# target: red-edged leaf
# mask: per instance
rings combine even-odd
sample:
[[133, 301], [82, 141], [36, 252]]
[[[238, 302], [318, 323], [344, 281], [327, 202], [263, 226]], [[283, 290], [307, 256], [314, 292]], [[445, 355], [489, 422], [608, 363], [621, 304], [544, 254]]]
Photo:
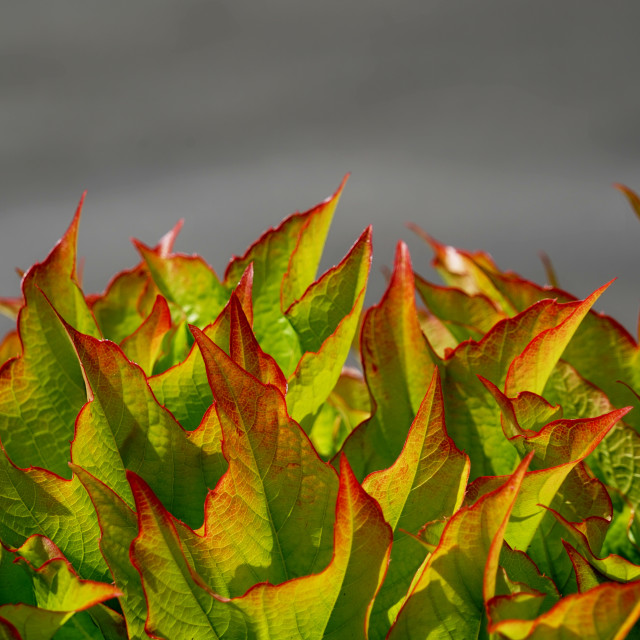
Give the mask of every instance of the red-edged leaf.
[[78, 412], [84, 403], [84, 386], [79, 365], [62, 327], [49, 303], [53, 304], [64, 319], [81, 332], [97, 336], [99, 331], [77, 283], [75, 272], [76, 240], [82, 201], [69, 229], [44, 261], [31, 267], [23, 278], [22, 286], [25, 303], [18, 318], [18, 329], [23, 348], [21, 356], [5, 363], [0, 370], [0, 438], [13, 461], [20, 466], [38, 465], [65, 477], [69, 477], [69, 453], [68, 444], [73, 435], [73, 423]]
[[179, 307], [184, 313], [188, 322], [203, 327], [212, 322], [221, 311], [228, 299], [228, 289], [220, 281], [212, 268], [200, 256], [171, 253], [162, 243], [154, 248], [150, 248], [138, 240], [133, 241], [145, 262], [155, 284], [166, 299]]
[[287, 405], [291, 416], [305, 426], [318, 412], [338, 381], [343, 366], [347, 358], [358, 327], [358, 322], [364, 301], [371, 260], [371, 226], [363, 233], [340, 264], [329, 270], [316, 282], [310, 285], [302, 297], [291, 305], [285, 314], [298, 334], [303, 354], [289, 380], [289, 389], [287, 395]]
[[18, 357], [22, 351], [22, 345], [17, 331], [12, 331], [5, 335], [5, 336], [0, 343], [0, 365], [2, 365], [11, 358]]
[[391, 549], [392, 533], [378, 506], [359, 485], [343, 455], [340, 464], [340, 485], [337, 498], [333, 558], [325, 570], [318, 574], [292, 580], [278, 586], [258, 585], [241, 598], [234, 601], [252, 622], [252, 626], [258, 640], [280, 640], [368, 638], [367, 630], [373, 600], [384, 577]]
[[86, 490], [96, 511], [100, 528], [100, 549], [113, 576], [116, 586], [123, 595], [119, 600], [126, 620], [129, 636], [133, 638], [143, 637], [147, 611], [146, 603], [139, 574], [130, 562], [129, 551], [131, 544], [138, 534], [138, 524], [135, 512], [115, 493], [105, 484], [77, 465], [72, 465], [73, 471]]
[[448, 329], [456, 338], [458, 342], [471, 338], [477, 339], [490, 330], [493, 325], [505, 318], [505, 314], [496, 305], [493, 301], [483, 294], [470, 295], [460, 289], [438, 286], [427, 281], [415, 274], [415, 283], [416, 289], [429, 311], [443, 321]]
[[[161, 373], [149, 378], [148, 382], [159, 403], [168, 408], [185, 429], [196, 429], [213, 400], [204, 365], [199, 348], [194, 343], [185, 360]], [[204, 333], [226, 352], [229, 348], [231, 319], [231, 302], [229, 302], [213, 324], [204, 329]], [[249, 265], [235, 290], [236, 297], [241, 302], [243, 310], [247, 319], [252, 319], [251, 292], [253, 269]]]
[[258, 584], [241, 597], [230, 600], [221, 598], [194, 571], [184, 545], [180, 540], [173, 520], [145, 484], [134, 475], [130, 476], [138, 510], [140, 533], [132, 546], [132, 558], [141, 574], [149, 609], [146, 631], [164, 637], [185, 637], [201, 640], [217, 637], [233, 640], [251, 638], [258, 640], [319, 640], [323, 638], [365, 637], [372, 602], [386, 571], [391, 542], [391, 530], [384, 520], [377, 503], [363, 491], [343, 458], [336, 507], [333, 556], [326, 568], [319, 573], [287, 581], [279, 585]]
[[18, 314], [24, 303], [24, 299], [21, 297], [2, 297], [0, 300], [0, 313], [4, 315], [13, 320], [17, 318]]
[[[568, 596], [559, 601], [551, 610], [532, 621], [510, 620], [497, 621], [490, 625], [490, 631], [510, 640], [550, 640], [574, 637], [586, 640], [623, 640], [627, 635], [640, 615], [640, 581], [623, 585], [610, 583], [601, 585], [584, 593]], [[499, 611], [493, 610], [491, 614], [493, 619], [498, 617]]]
[[265, 384], [272, 384], [284, 395], [287, 391], [287, 383], [284, 375], [273, 358], [262, 351], [252, 331], [251, 327], [240, 302], [234, 292], [230, 300], [230, 331], [229, 354], [236, 363], [246, 371]]
[[312, 210], [313, 214], [307, 216], [299, 232], [296, 244], [289, 258], [287, 269], [282, 279], [281, 290], [281, 306], [282, 310], [289, 308], [295, 301], [300, 299], [309, 285], [313, 282], [321, 257], [323, 248], [333, 215], [349, 176], [346, 174], [335, 194]]
[[120, 344], [123, 351], [129, 360], [139, 365], [147, 376], [151, 375], [155, 363], [161, 352], [163, 339], [171, 327], [171, 314], [166, 301], [162, 296], [158, 296], [149, 315], [137, 329], [134, 333], [124, 339]]
[[447, 634], [451, 637], [478, 638], [481, 631], [486, 602], [494, 596], [499, 559], [505, 530], [530, 458], [524, 460], [504, 485], [480, 498], [474, 505], [461, 509], [448, 521], [437, 548], [427, 559], [413, 583], [409, 594], [387, 638], [442, 637]]
[[199, 525], [203, 518], [203, 506], [208, 487], [204, 484], [206, 457], [193, 443], [168, 410], [158, 404], [141, 369], [129, 361], [118, 346], [108, 341], [100, 341], [67, 328], [83, 369], [87, 384], [89, 401], [79, 414], [72, 449], [73, 462], [104, 482], [132, 506], [132, 499], [124, 471], [128, 469], [134, 470], [147, 480], [170, 511], [193, 526]]
[[444, 408], [440, 380], [436, 369], [430, 386], [409, 431], [405, 445], [396, 462], [388, 469], [372, 473], [363, 481], [363, 487], [380, 505], [385, 518], [395, 532], [389, 570], [373, 608], [370, 629], [370, 638], [384, 638], [404, 600], [413, 577], [425, 558], [426, 550], [415, 542], [406, 532], [417, 534], [425, 522], [448, 518], [460, 507], [466, 486], [469, 469], [469, 458], [458, 450], [447, 435], [444, 422]]
[[293, 372], [302, 354], [295, 331], [283, 313], [314, 282], [326, 236], [344, 185], [344, 180], [334, 195], [315, 207], [303, 213], [295, 213], [284, 220], [277, 228], [268, 230], [240, 257], [233, 257], [226, 270], [224, 282], [229, 287], [233, 287], [249, 264], [253, 263], [254, 273], [253, 288], [254, 332], [263, 350], [273, 356], [287, 377]]
[[579, 303], [566, 303], [575, 307], [567, 318], [558, 324], [536, 335], [519, 356], [514, 359], [510, 366], [505, 385], [505, 390], [508, 395], [515, 395], [521, 391], [528, 391], [541, 394], [555, 366], [583, 320], [593, 305], [610, 284], [607, 284], [597, 290], [583, 301]]
[[201, 535], [188, 542], [192, 555], [202, 555], [206, 564], [215, 549], [225, 550], [216, 560], [216, 571], [221, 573], [232, 594], [240, 593], [263, 579], [276, 584], [326, 567], [332, 552], [332, 506], [336, 500], [337, 478], [332, 468], [321, 461], [300, 426], [287, 415], [284, 397], [276, 387], [262, 383], [241, 368], [199, 330], [192, 328], [203, 356], [223, 433], [223, 450], [230, 467], [208, 498], [205, 509], [205, 522]]
[[53, 540], [84, 579], [103, 580], [107, 573], [105, 564], [97, 545], [99, 530], [94, 511], [87, 494], [77, 479], [65, 480], [48, 471], [38, 468], [20, 469], [11, 462], [3, 449], [0, 455], [0, 538], [5, 544], [18, 548], [32, 534], [41, 534]]
[[624, 185], [616, 182], [613, 186], [626, 196], [629, 203], [637, 216], [640, 218], [640, 199], [635, 191]]
[[606, 576], [601, 573], [595, 568], [572, 546], [568, 542], [563, 541], [564, 548], [569, 556], [575, 572], [578, 590], [579, 594], [585, 592], [599, 585], [610, 581]]
[[248, 638], [248, 628], [243, 616], [234, 605], [212, 593], [207, 586], [190, 567], [177, 534], [174, 521], [145, 482], [130, 471], [128, 476], [135, 499], [139, 533], [131, 545], [130, 555], [131, 561], [140, 575], [148, 610], [145, 631], [155, 638], [189, 638], [193, 640], [208, 640], [212, 638], [243, 639]]
[[381, 302], [365, 314], [361, 332], [361, 348], [363, 365], [374, 408], [372, 417], [352, 432], [344, 444], [343, 451], [347, 455], [357, 477], [362, 478], [370, 472], [389, 467], [396, 459], [404, 444], [407, 434], [430, 382], [434, 367], [429, 348], [421, 330], [415, 304], [414, 281], [408, 247], [400, 242], [397, 248], [394, 272], [388, 288]]

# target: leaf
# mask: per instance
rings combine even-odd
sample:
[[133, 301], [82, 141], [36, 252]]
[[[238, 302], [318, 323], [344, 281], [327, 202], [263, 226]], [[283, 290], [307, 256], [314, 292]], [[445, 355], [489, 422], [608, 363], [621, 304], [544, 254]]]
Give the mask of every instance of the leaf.
[[317, 574], [292, 580], [278, 586], [259, 585], [235, 602], [251, 621], [258, 640], [335, 639], [368, 637], [366, 630], [374, 598], [385, 575], [392, 541], [392, 533], [378, 506], [359, 485], [348, 464], [343, 455], [340, 462], [340, 486], [337, 499], [333, 558], [325, 570]]
[[526, 638], [530, 640], [550, 640], [571, 637], [578, 637], [584, 640], [621, 640], [625, 638], [640, 615], [640, 581], [623, 585], [610, 583], [601, 585], [584, 593], [568, 596], [559, 601], [551, 610], [532, 621], [505, 620], [490, 624], [489, 630], [511, 640], [520, 640]]
[[48, 539], [38, 535], [30, 537], [19, 549], [13, 550], [23, 559], [22, 563], [33, 578], [34, 590], [38, 606], [23, 604], [9, 604], [0, 606], [0, 618], [9, 621], [22, 636], [24, 640], [45, 640], [52, 637], [76, 612], [83, 611], [120, 594], [113, 585], [87, 580], [80, 579], [70, 564], [62, 555], [59, 549]]
[[561, 597], [555, 584], [548, 576], [541, 574], [538, 568], [528, 555], [522, 551], [512, 549], [505, 541], [500, 554], [500, 568], [513, 585], [525, 586], [530, 590], [546, 596], [539, 605], [539, 613], [549, 610]]
[[[115, 275], [108, 284], [104, 293], [90, 296], [87, 299], [104, 337], [114, 342], [119, 343], [134, 332], [149, 314], [159, 292], [152, 279], [144, 261], [131, 269], [125, 270]], [[180, 221], [162, 238], [153, 250], [163, 256], [167, 256], [172, 250], [174, 243], [184, 221]]]
[[24, 303], [23, 297], [0, 297], [0, 314], [1, 314], [13, 320], [17, 318], [18, 314]]
[[[569, 363], [587, 380], [605, 392], [613, 405], [619, 407], [631, 404], [635, 399], [628, 389], [616, 381], [622, 380], [633, 388], [640, 388], [640, 377], [638, 363], [640, 350], [636, 341], [623, 326], [613, 319], [603, 314], [591, 311], [584, 318], [571, 341], [563, 353], [562, 358]], [[497, 272], [491, 272], [491, 279], [494, 285], [510, 302], [511, 306], [521, 309], [540, 299], [554, 297], [561, 301], [574, 301], [575, 297], [560, 289], [539, 286], [522, 278], [516, 274], [504, 274]], [[631, 414], [627, 420], [638, 430], [640, 427], [640, 416]]]
[[347, 437], [357, 426], [370, 417], [370, 397], [362, 375], [359, 371], [344, 367], [336, 385], [310, 427], [309, 436], [320, 456], [325, 460], [332, 459], [339, 450]]
[[6, 546], [19, 547], [29, 537], [35, 534], [41, 534], [51, 539], [84, 579], [103, 581], [108, 573], [97, 544], [99, 529], [94, 510], [84, 489], [77, 479], [65, 480], [48, 471], [37, 468], [21, 469], [11, 463], [3, 449], [0, 455], [0, 538]]
[[0, 369], [0, 434], [5, 450], [17, 465], [23, 467], [34, 465], [46, 468], [63, 477], [69, 477], [69, 453], [68, 444], [73, 436], [73, 424], [77, 413], [84, 403], [84, 386], [79, 365], [62, 327], [57, 321], [48, 300], [54, 305], [62, 317], [79, 331], [95, 336], [99, 334], [95, 321], [86, 304], [75, 275], [76, 241], [82, 200], [68, 230], [44, 261], [31, 267], [23, 278], [22, 286], [25, 303], [18, 321], [18, 329], [22, 345], [22, 355], [7, 362]]
[[622, 184], [621, 184], [615, 182], [613, 186], [626, 196], [632, 208], [638, 217], [640, 218], [640, 199], [636, 193], [628, 187]]
[[387, 575], [375, 602], [371, 618], [370, 638], [384, 638], [402, 603], [415, 573], [425, 559], [426, 551], [405, 532], [417, 534], [425, 522], [449, 517], [460, 507], [468, 478], [469, 466], [468, 457], [457, 449], [445, 430], [443, 401], [440, 380], [436, 368], [432, 381], [409, 432], [404, 448], [395, 463], [388, 469], [370, 474], [363, 483], [364, 490], [380, 504], [384, 517], [394, 531], [394, 541]]
[[155, 292], [157, 289], [151, 280], [148, 270], [143, 262], [135, 267], [116, 274], [109, 283], [104, 293], [86, 297], [88, 302], [104, 337], [118, 343], [134, 332], [141, 324], [148, 312], [141, 303], [146, 297], [149, 287]]
[[[181, 425], [186, 429], [196, 429], [213, 400], [204, 364], [199, 348], [194, 343], [185, 360], [167, 370], [148, 379], [148, 383], [159, 403], [169, 409]], [[231, 302], [228, 302], [214, 323], [204, 329], [204, 333], [208, 336], [225, 351], [229, 351], [231, 312]], [[253, 269], [249, 266], [237, 286], [235, 292], [242, 305], [246, 317], [249, 321], [252, 317], [251, 300], [251, 292]]]
[[373, 406], [372, 417], [352, 432], [345, 442], [343, 448], [357, 477], [361, 479], [371, 472], [389, 467], [396, 459], [402, 448], [409, 429], [429, 385], [434, 367], [429, 348], [422, 333], [416, 309], [412, 267], [408, 249], [404, 243], [398, 243], [393, 276], [380, 303], [367, 311], [364, 318], [361, 333], [361, 347], [363, 367]]
[[26, 563], [27, 568], [33, 579], [34, 591], [38, 607], [52, 611], [74, 612], [86, 609], [96, 604], [121, 595], [115, 586], [101, 582], [81, 579], [68, 561], [54, 543], [47, 538], [40, 535], [33, 535], [21, 547], [14, 550]]
[[32, 582], [24, 567], [15, 562], [16, 557], [14, 552], [6, 548], [0, 543], [0, 605], [7, 604], [15, 604], [22, 603], [32, 605], [36, 605]]
[[282, 278], [281, 291], [282, 310], [286, 309], [303, 296], [307, 288], [315, 279], [323, 248], [333, 215], [349, 176], [347, 173], [343, 179], [335, 194], [312, 210], [313, 214], [307, 216], [299, 233], [296, 245], [290, 255], [287, 270]]
[[8, 360], [19, 356], [22, 351], [22, 344], [18, 335], [17, 331], [12, 331], [5, 335], [5, 336], [0, 343], [0, 366]]
[[226, 269], [224, 281], [229, 288], [235, 285], [245, 270], [252, 262], [254, 271], [253, 286], [254, 332], [263, 350], [274, 357], [287, 377], [293, 372], [302, 354], [295, 331], [283, 314], [298, 297], [302, 295], [315, 278], [326, 236], [345, 182], [346, 178], [333, 196], [306, 212], [293, 214], [284, 220], [277, 228], [268, 230], [240, 257], [233, 258]]
[[131, 560], [140, 575], [148, 608], [148, 615], [145, 626], [145, 631], [155, 637], [174, 638], [189, 638], [193, 640], [217, 638], [233, 639], [249, 637], [246, 622], [243, 615], [232, 603], [213, 594], [189, 566], [176, 531], [174, 521], [142, 479], [129, 471], [129, 477], [136, 504], [139, 533], [131, 545]]
[[371, 259], [371, 228], [369, 227], [363, 234], [340, 264], [327, 272], [316, 282], [309, 287], [301, 298], [292, 304], [285, 313], [299, 337], [301, 346], [304, 353], [289, 381], [287, 404], [290, 415], [300, 423], [317, 413], [337, 383], [358, 327], [358, 322], [363, 305]]
[[287, 391], [287, 382], [282, 372], [273, 358], [262, 351], [252, 331], [251, 327], [238, 298], [234, 292], [230, 300], [230, 318], [229, 355], [240, 367], [264, 384], [270, 384], [274, 386], [284, 395]]
[[[559, 512], [572, 521], [585, 523], [596, 522], [599, 530], [593, 533], [598, 536], [598, 545], [602, 544], [612, 513], [611, 502], [605, 486], [586, 471], [584, 464], [578, 464], [568, 475], [551, 504], [550, 508]], [[543, 518], [527, 552], [542, 572], [552, 578], [561, 593], [565, 595], [575, 592], [577, 587], [574, 578], [572, 565], [560, 542], [566, 535], [550, 511]]]
[[599, 573], [611, 580], [625, 583], [640, 580], [640, 567], [617, 555], [611, 554], [603, 558], [598, 557], [592, 548], [592, 543], [585, 532], [585, 528], [570, 522], [557, 511], [550, 509], [550, 513], [560, 526], [566, 547], [567, 543], [579, 554]]
[[387, 638], [427, 638], [442, 637], [446, 633], [452, 637], [476, 638], [480, 636], [485, 608], [484, 604], [494, 596], [500, 552], [507, 523], [531, 456], [520, 464], [515, 472], [501, 487], [483, 496], [473, 505], [459, 510], [448, 521], [437, 548], [427, 559], [413, 583], [409, 594]]
[[96, 511], [100, 528], [100, 549], [115, 581], [116, 586], [123, 595], [119, 600], [125, 617], [130, 637], [134, 638], [143, 637], [147, 611], [146, 602], [139, 574], [131, 563], [129, 553], [131, 544], [138, 534], [138, 524], [136, 513], [115, 493], [105, 484], [77, 465], [72, 465], [73, 471], [86, 490]]
[[[170, 517], [143, 482], [131, 475], [140, 522], [140, 533], [132, 548], [132, 556], [141, 574], [149, 605], [147, 631], [167, 637], [213, 638], [255, 638], [259, 640], [312, 640], [324, 638], [364, 637], [371, 603], [385, 572], [391, 541], [391, 532], [377, 505], [361, 488], [343, 458], [336, 510], [333, 559], [321, 573], [287, 581], [281, 585], [259, 584], [243, 596], [232, 600], [223, 600], [207, 587], [189, 565]], [[149, 568], [161, 566], [162, 570], [156, 573]]]
[[171, 327], [171, 315], [166, 300], [159, 295], [149, 315], [137, 329], [120, 343], [121, 348], [129, 360], [139, 365], [146, 375], [151, 375], [156, 361], [160, 355], [163, 339]]
[[161, 245], [151, 248], [135, 239], [134, 244], [145, 262], [155, 284], [165, 298], [176, 305], [183, 311], [188, 322], [203, 327], [212, 322], [220, 312], [228, 300], [229, 289], [220, 282], [214, 270], [199, 256], [172, 253]]
[[600, 288], [580, 303], [565, 303], [574, 307], [569, 316], [554, 327], [538, 333], [522, 352], [510, 365], [505, 385], [505, 390], [508, 395], [515, 395], [520, 391], [526, 390], [531, 392], [541, 394], [555, 366], [583, 320], [595, 302], [610, 284]]
[[193, 526], [199, 525], [203, 518], [203, 504], [208, 488], [204, 483], [206, 458], [168, 411], [158, 404], [148, 385], [143, 371], [134, 364], [130, 363], [117, 345], [80, 334], [67, 325], [67, 330], [76, 350], [86, 379], [89, 401], [79, 414], [72, 449], [72, 461], [104, 482], [132, 506], [133, 502], [126, 478], [125, 469], [134, 470], [147, 480], [170, 511]]
[[487, 332], [499, 321], [507, 317], [488, 297], [482, 294], [470, 295], [460, 289], [438, 286], [427, 281], [415, 274], [415, 288], [430, 312], [444, 322], [447, 327], [460, 343], [469, 338], [476, 338]]
[[[229, 469], [209, 496], [205, 506], [205, 523], [198, 537], [190, 536], [185, 542], [192, 555], [202, 556], [204, 563], [214, 563], [216, 572], [224, 576], [223, 585], [210, 585], [219, 591], [226, 585], [232, 595], [244, 592], [249, 586], [261, 581], [276, 583], [311, 573], [325, 567], [331, 556], [333, 515], [331, 511], [336, 498], [337, 478], [332, 468], [320, 460], [304, 432], [287, 414], [285, 400], [278, 388], [262, 383], [241, 368], [198, 329], [191, 328], [204, 359], [223, 434], [223, 451], [229, 463]], [[211, 559], [215, 549], [230, 549]]]
[[578, 592], [583, 593], [603, 583], [609, 582], [608, 578], [602, 574], [596, 569], [567, 542], [563, 540], [563, 544], [570, 558], [576, 575]]

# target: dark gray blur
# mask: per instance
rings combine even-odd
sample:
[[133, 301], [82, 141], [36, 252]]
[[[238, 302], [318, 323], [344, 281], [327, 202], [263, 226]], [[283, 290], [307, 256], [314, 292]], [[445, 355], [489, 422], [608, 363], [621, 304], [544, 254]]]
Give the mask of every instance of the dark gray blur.
[[187, 220], [176, 249], [203, 254], [220, 274], [232, 254], [242, 252], [262, 231], [296, 209], [307, 209], [332, 192], [348, 170], [352, 173], [329, 238], [324, 267], [337, 262], [367, 224], [374, 224], [375, 257], [370, 304], [379, 296], [385, 283], [379, 268], [390, 264], [397, 239], [408, 240], [417, 272], [432, 278], [429, 252], [403, 225], [412, 220], [444, 243], [489, 251], [500, 265], [544, 281], [538, 251], [549, 253], [563, 286], [581, 297], [615, 276], [619, 277], [598, 305], [636, 333], [640, 224], [611, 183], [618, 181], [640, 189], [640, 37], [640, 2], [541, 0], [428, 1], [200, 2], [193, 0], [84, 3], [34, 1], [4, 3], [0, 23], [0, 295], [18, 295], [19, 281], [13, 270], [43, 258], [68, 225], [82, 190], [88, 190], [78, 250], [86, 257], [85, 290], [102, 290], [113, 273], [137, 261], [129, 236], [152, 244], [182, 216]]

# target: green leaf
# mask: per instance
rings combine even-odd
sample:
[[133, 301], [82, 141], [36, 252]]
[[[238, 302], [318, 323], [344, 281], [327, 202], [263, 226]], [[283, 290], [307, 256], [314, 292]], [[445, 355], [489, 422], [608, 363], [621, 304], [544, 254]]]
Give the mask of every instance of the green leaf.
[[121, 348], [129, 360], [139, 365], [146, 375], [151, 375], [156, 361], [160, 354], [165, 336], [171, 327], [171, 314], [166, 301], [162, 296], [158, 296], [150, 313], [140, 326], [120, 343]]
[[129, 362], [118, 346], [108, 341], [100, 341], [67, 327], [86, 378], [89, 401], [78, 416], [76, 434], [72, 446], [72, 461], [104, 482], [132, 506], [133, 502], [126, 478], [125, 469], [134, 470], [147, 480], [170, 511], [192, 526], [198, 526], [203, 520], [203, 504], [208, 488], [204, 482], [207, 472], [202, 470], [208, 458], [192, 441], [168, 411], [159, 405], [149, 387], [143, 371], [137, 366]]
[[[148, 379], [148, 383], [159, 403], [169, 409], [181, 425], [186, 429], [196, 429], [213, 400], [200, 350], [194, 344], [185, 360], [165, 371]], [[204, 333], [225, 351], [229, 351], [231, 312], [231, 302], [228, 302], [216, 320], [204, 329]], [[236, 295], [240, 301], [245, 315], [250, 323], [253, 316], [251, 300], [253, 269], [251, 264], [244, 273], [235, 290]]]
[[333, 558], [323, 571], [278, 585], [260, 584], [251, 589], [243, 596], [229, 600], [220, 598], [195, 574], [184, 553], [172, 519], [141, 480], [131, 475], [140, 525], [140, 534], [132, 547], [132, 556], [141, 574], [149, 606], [147, 631], [165, 637], [185, 637], [206, 640], [210, 638], [272, 640], [314, 640], [351, 637], [363, 637], [373, 599], [386, 570], [391, 542], [391, 532], [384, 520], [377, 504], [361, 489], [343, 457], [336, 510]]
[[59, 549], [49, 539], [36, 535], [28, 539], [15, 553], [21, 557], [23, 565], [32, 577], [37, 607], [25, 604], [11, 604], [0, 606], [0, 618], [9, 621], [21, 635], [24, 640], [48, 640], [78, 612], [84, 611], [120, 594], [114, 586], [104, 583], [80, 579], [70, 564], [62, 555]]
[[371, 418], [352, 432], [345, 442], [343, 448], [357, 477], [361, 479], [371, 472], [389, 467], [396, 459], [402, 449], [409, 429], [429, 385], [434, 367], [429, 347], [422, 333], [415, 305], [414, 280], [408, 248], [404, 243], [398, 243], [394, 271], [387, 290], [380, 303], [365, 314], [361, 331], [361, 349], [363, 366], [374, 409]]
[[[331, 558], [333, 513], [337, 489], [337, 479], [333, 469], [320, 460], [300, 426], [287, 415], [285, 399], [277, 387], [263, 384], [240, 367], [198, 329], [192, 328], [204, 360], [223, 434], [223, 450], [230, 467], [209, 497], [205, 507], [205, 522], [199, 536], [191, 536], [185, 543], [192, 555], [203, 557], [202, 564], [215, 564], [215, 573], [224, 576], [222, 584], [210, 585], [219, 592], [225, 587], [235, 596], [260, 580], [276, 583], [311, 573], [325, 567]], [[214, 557], [216, 549], [227, 550]]]
[[585, 527], [571, 522], [551, 508], [550, 513], [561, 527], [563, 537], [572, 547], [578, 553], [598, 572], [610, 580], [625, 583], [640, 580], [640, 567], [617, 555], [613, 554], [602, 558], [597, 556], [592, 548], [593, 542], [589, 540], [588, 533], [592, 533]]
[[626, 637], [640, 615], [640, 582], [633, 582], [625, 585], [606, 583], [584, 593], [569, 596], [562, 599], [549, 611], [532, 621], [507, 620], [498, 620], [489, 627], [491, 631], [511, 640], [551, 640], [572, 637], [580, 638], [584, 640], [621, 640]]
[[368, 228], [340, 264], [327, 272], [304, 293], [285, 313], [299, 337], [301, 346], [304, 353], [289, 381], [287, 404], [290, 415], [300, 423], [317, 413], [337, 383], [358, 327], [358, 322], [363, 305], [371, 259], [371, 228]]
[[89, 608], [99, 603], [121, 595], [115, 586], [101, 582], [80, 579], [72, 566], [53, 542], [47, 538], [40, 535], [33, 535], [23, 545], [15, 551], [23, 560], [33, 580], [35, 598], [38, 607], [52, 611], [61, 611], [71, 613]]
[[388, 469], [370, 474], [363, 483], [363, 489], [380, 504], [384, 517], [395, 533], [388, 573], [374, 604], [370, 626], [370, 639], [384, 638], [404, 600], [413, 577], [425, 558], [427, 551], [406, 533], [416, 534], [426, 522], [450, 517], [460, 506], [463, 498], [469, 471], [468, 457], [457, 449], [445, 431], [443, 399], [439, 377], [436, 368], [432, 381], [409, 432], [405, 445], [396, 462]]
[[131, 544], [138, 534], [138, 524], [135, 512], [116, 494], [105, 484], [78, 466], [72, 464], [72, 469], [89, 494], [97, 515], [100, 526], [100, 549], [113, 576], [116, 586], [123, 595], [119, 600], [125, 617], [130, 636], [134, 638], [143, 637], [147, 611], [146, 603], [139, 574], [131, 563], [129, 553]]
[[[548, 358], [555, 357], [563, 340], [568, 339], [570, 328], [594, 299], [590, 298], [583, 303], [559, 304], [551, 300], [538, 302], [516, 316], [500, 321], [479, 342], [471, 341], [464, 342], [446, 356], [442, 364], [443, 384], [447, 419], [450, 434], [458, 446], [468, 452], [471, 459], [471, 478], [483, 475], [505, 475], [511, 471], [516, 461], [515, 451], [503, 435], [500, 418], [491, 394], [483, 385], [478, 376], [489, 379], [499, 388], [508, 383], [509, 375], [515, 375], [515, 364], [531, 349], [531, 355], [538, 353], [540, 344], [554, 344], [554, 355]], [[535, 368], [537, 378], [531, 378], [531, 385], [538, 384], [545, 379], [547, 369], [539, 371]], [[557, 336], [548, 339], [544, 336]]]
[[486, 296], [482, 294], [470, 295], [460, 289], [438, 286], [427, 281], [415, 274], [415, 288], [430, 312], [443, 321], [448, 329], [456, 338], [458, 343], [470, 338], [476, 339], [483, 334], [488, 332], [496, 323], [507, 316]]
[[485, 603], [494, 596], [499, 559], [504, 533], [530, 458], [528, 456], [519, 466], [512, 476], [499, 488], [483, 496], [473, 505], [459, 510], [448, 521], [436, 550], [428, 557], [412, 585], [408, 596], [388, 636], [389, 639], [437, 638], [445, 635], [470, 639], [482, 637], [482, 626], [485, 613]]
[[336, 640], [365, 637], [374, 596], [379, 589], [387, 568], [392, 539], [392, 533], [378, 506], [359, 485], [348, 464], [346, 457], [342, 456], [340, 464], [340, 486], [337, 498], [333, 558], [325, 570], [317, 574], [289, 581], [278, 586], [259, 585], [235, 602], [250, 620], [257, 640]]
[[302, 296], [309, 285], [314, 281], [327, 233], [344, 185], [344, 181], [333, 196], [306, 212], [293, 214], [284, 220], [277, 228], [268, 230], [240, 257], [233, 258], [226, 269], [224, 282], [229, 287], [234, 287], [247, 267], [252, 263], [254, 271], [253, 286], [254, 332], [263, 350], [274, 357], [287, 377], [292, 374], [302, 354], [295, 331], [283, 314], [298, 297]]
[[[145, 263], [141, 262], [134, 267], [116, 274], [109, 283], [104, 293], [86, 297], [104, 337], [118, 343], [134, 332], [149, 314], [159, 292], [150, 275]], [[154, 250], [164, 256], [168, 255], [172, 251], [173, 245], [182, 226], [182, 221], [178, 221], [174, 228], [162, 237]]]
[[46, 468], [63, 477], [69, 477], [69, 454], [68, 443], [72, 439], [75, 417], [85, 401], [84, 388], [81, 371], [64, 331], [50, 305], [54, 305], [67, 322], [83, 333], [98, 336], [99, 332], [78, 285], [75, 272], [76, 243], [81, 203], [69, 229], [44, 261], [31, 267], [23, 279], [22, 286], [25, 304], [20, 313], [18, 328], [23, 349], [19, 357], [6, 363], [0, 370], [0, 435], [5, 449], [15, 464], [22, 467], [35, 466]]
[[104, 581], [108, 573], [97, 544], [99, 529], [94, 510], [87, 494], [77, 478], [65, 480], [48, 471], [37, 468], [21, 469], [12, 464], [3, 450], [0, 456], [0, 538], [6, 546], [20, 547], [30, 535], [42, 534], [54, 542], [83, 578]]
[[182, 310], [188, 322], [203, 327], [212, 322], [220, 312], [228, 300], [229, 289], [221, 283], [213, 269], [200, 256], [171, 253], [162, 243], [154, 248], [150, 248], [139, 241], [134, 240], [135, 245], [146, 264], [155, 284], [164, 297]]
[[15, 604], [22, 603], [32, 605], [36, 604], [32, 581], [22, 564], [15, 563], [16, 556], [14, 552], [6, 548], [0, 543], [0, 605], [7, 604]]
[[596, 569], [573, 547], [567, 542], [563, 540], [563, 544], [572, 563], [576, 576], [577, 585], [579, 593], [583, 593], [599, 585], [611, 581]]
[[209, 640], [222, 637], [226, 640], [245, 639], [249, 637], [247, 625], [243, 615], [233, 603], [214, 594], [190, 566], [186, 558], [172, 518], [142, 479], [129, 472], [132, 491], [135, 496], [139, 533], [131, 545], [131, 558], [141, 577], [148, 608], [148, 616], [145, 626], [146, 632], [157, 637], [172, 638], [189, 638], [193, 640]]

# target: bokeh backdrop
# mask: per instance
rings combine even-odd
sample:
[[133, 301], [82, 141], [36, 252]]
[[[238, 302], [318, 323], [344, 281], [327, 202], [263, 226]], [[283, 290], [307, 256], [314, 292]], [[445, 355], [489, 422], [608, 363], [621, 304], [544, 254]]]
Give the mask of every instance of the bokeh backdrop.
[[44, 257], [69, 223], [82, 190], [89, 190], [80, 233], [80, 254], [86, 256], [85, 290], [102, 290], [114, 272], [137, 262], [130, 236], [152, 244], [182, 216], [186, 222], [176, 249], [203, 254], [220, 274], [232, 254], [239, 253], [265, 229], [296, 209], [307, 209], [335, 190], [345, 172], [352, 173], [329, 238], [323, 266], [336, 263], [366, 225], [373, 222], [375, 255], [369, 304], [383, 292], [382, 266], [390, 264], [397, 239], [408, 240], [417, 272], [435, 279], [429, 267], [430, 251], [403, 226], [412, 220], [444, 243], [489, 251], [500, 265], [544, 281], [538, 251], [549, 253], [563, 287], [582, 297], [612, 277], [619, 277], [598, 305], [636, 333], [640, 224], [612, 183], [618, 181], [640, 189], [640, 87], [638, 83], [640, 4], [634, 0], [599, 2], [588, 0], [400, 0], [246, 1], [146, 0], [93, 3], [35, 0], [4, 3], [0, 23], [0, 295], [17, 295], [20, 284], [13, 267], [23, 268]]

